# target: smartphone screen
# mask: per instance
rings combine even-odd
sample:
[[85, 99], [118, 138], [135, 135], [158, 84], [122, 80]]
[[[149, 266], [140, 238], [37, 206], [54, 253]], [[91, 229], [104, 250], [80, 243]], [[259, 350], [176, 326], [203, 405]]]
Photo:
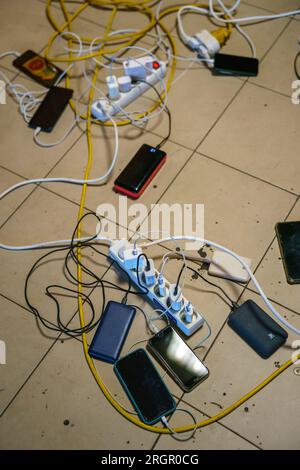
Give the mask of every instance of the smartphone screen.
[[285, 269], [287, 279], [289, 283], [293, 284], [300, 283], [300, 222], [294, 221], [289, 222], [277, 223], [276, 228], [277, 236]]
[[185, 391], [189, 391], [210, 375], [208, 370], [186, 343], [172, 327], [168, 326], [158, 333], [148, 341], [148, 346], [150, 350], [167, 369], [178, 383]]
[[47, 94], [45, 98], [36, 111], [29, 123], [29, 127], [34, 128], [40, 127], [43, 131], [47, 132], [51, 132], [59, 118], [63, 112], [72, 96], [73, 90], [68, 89], [59, 87], [52, 87]]
[[166, 153], [154, 147], [144, 144], [140, 148], [119, 176], [114, 183], [116, 189], [123, 190], [133, 194], [139, 194], [140, 192], [151, 178], [164, 162], [166, 157]]
[[235, 55], [223, 54], [215, 54], [214, 65], [214, 69], [217, 73], [224, 74], [244, 76], [257, 76], [258, 72], [259, 64], [258, 59], [250, 57], [236, 56]]
[[53, 64], [48, 61], [43, 57], [31, 50], [28, 50], [19, 57], [13, 61], [13, 65], [21, 71], [40, 84], [44, 86], [49, 88], [53, 85], [56, 84], [59, 78], [63, 74], [63, 70], [60, 69]]
[[124, 388], [142, 420], [147, 424], [153, 424], [161, 419], [161, 417], [170, 414], [175, 408], [175, 404], [174, 400], [158, 373], [147, 353], [142, 349], [138, 349], [132, 353], [118, 360], [113, 367]]

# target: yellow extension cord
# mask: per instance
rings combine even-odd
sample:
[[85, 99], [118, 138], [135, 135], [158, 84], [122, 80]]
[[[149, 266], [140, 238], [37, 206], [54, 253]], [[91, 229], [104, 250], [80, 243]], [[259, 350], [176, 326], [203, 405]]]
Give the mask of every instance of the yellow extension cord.
[[[131, 0], [124, 1], [120, 0], [87, 0], [70, 16], [66, 9], [64, 0], [60, 0], [62, 11], [66, 21], [62, 27], [58, 26], [51, 13], [51, 5], [53, 0], [48, 0], [47, 5], [47, 15], [51, 23], [56, 31], [50, 39], [47, 48], [47, 57], [50, 48], [57, 36], [67, 28], [70, 30], [72, 22], [76, 19], [85, 8], [90, 5], [99, 6], [112, 6], [112, 11], [104, 35], [101, 41], [105, 43], [119, 6], [125, 6], [144, 13], [149, 16], [148, 0], [135, 1]], [[127, 412], [118, 402], [116, 402], [105, 386], [91, 358], [88, 353], [88, 345], [86, 335], [84, 332], [82, 335], [84, 354], [89, 367], [95, 379], [101, 390], [107, 399], [116, 410], [128, 420], [139, 427], [152, 432], [162, 434], [172, 434], [169, 429], [160, 427], [147, 425]], [[293, 364], [293, 360], [289, 360], [257, 386], [237, 401], [230, 406], [214, 416], [197, 423], [197, 428], [201, 428], [207, 426], [220, 420], [231, 413], [256, 394]], [[92, 81], [93, 85], [90, 90], [89, 97], [89, 102], [87, 114], [87, 131], [88, 159], [84, 179], [88, 179], [93, 158], [93, 148], [91, 134], [91, 105], [93, 100], [95, 87], [100, 67], [98, 64], [95, 68]], [[85, 323], [82, 298], [82, 273], [80, 262], [82, 258], [80, 246], [77, 250], [79, 262], [77, 267], [78, 285], [78, 303], [81, 328], [85, 328]], [[176, 55], [176, 46], [171, 34], [168, 30], [161, 22], [161, 18], [170, 13], [177, 11], [180, 6], [176, 6], [163, 10], [159, 18], [159, 24], [165, 32], [172, 48], [173, 54]], [[122, 41], [130, 37], [130, 41], [134, 42], [152, 29], [155, 23], [145, 28], [138, 33], [127, 35], [121, 35], [113, 40]], [[78, 222], [83, 215], [87, 184], [83, 185], [78, 216]], [[173, 432], [182, 433], [194, 430], [195, 425], [187, 425], [174, 428]], [[172, 63], [171, 71], [167, 85], [167, 91], [170, 87], [175, 71], [176, 61], [174, 59]], [[106, 52], [104, 46], [92, 56], [99, 57]], [[77, 231], [77, 237], [81, 238], [81, 222]], [[69, 52], [69, 57], [63, 61], [69, 62], [73, 62], [73, 58]], [[125, 121], [117, 125], [123, 125], [129, 122]], [[66, 81], [69, 86], [69, 77], [66, 77]], [[142, 117], [152, 111], [148, 110]], [[153, 13], [149, 18], [154, 18]], [[300, 353], [297, 358], [300, 359]], [[156, 107], [160, 104], [157, 102]], [[68, 39], [72, 42], [72, 38]]]

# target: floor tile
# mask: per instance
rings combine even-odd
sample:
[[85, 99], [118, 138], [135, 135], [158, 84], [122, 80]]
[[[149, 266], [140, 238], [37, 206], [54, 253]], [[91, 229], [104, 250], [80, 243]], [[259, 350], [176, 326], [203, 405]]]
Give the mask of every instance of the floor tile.
[[[206, 363], [210, 371], [210, 377], [193, 391], [184, 397], [187, 402], [210, 416], [214, 415], [232, 404], [265, 379], [281, 365], [291, 358], [294, 351], [291, 347], [292, 342], [297, 338], [291, 333], [286, 344], [267, 360], [262, 359], [253, 351], [226, 325], [206, 359]], [[298, 424], [298, 416], [295, 411], [299, 405], [298, 387], [299, 377], [293, 373], [293, 367], [291, 367], [255, 396], [230, 415], [222, 420], [221, 422], [241, 435], [265, 449], [299, 449]], [[300, 316], [277, 306], [281, 313], [293, 324], [299, 328], [300, 324]], [[252, 299], [264, 309], [267, 310], [259, 296], [248, 291], [243, 295], [243, 300]]]
[[[300, 309], [299, 305], [300, 299], [299, 285], [291, 285], [287, 283], [283, 264], [277, 239], [276, 237], [269, 250], [263, 259], [256, 273], [257, 278], [263, 287], [268, 296], [281, 304], [299, 313], [300, 313]], [[289, 216], [287, 220], [300, 220], [300, 205], [299, 201]], [[253, 285], [251, 282], [250, 286], [253, 290]], [[278, 222], [283, 221], [279, 217]], [[275, 229], [274, 231], [274, 237], [275, 235]]]
[[38, 329], [33, 315], [14, 303], [0, 296], [1, 312], [0, 326], [1, 332], [1, 341], [4, 341], [6, 345], [6, 365], [1, 365], [0, 404], [0, 415], [29, 376], [43, 356], [51, 346], [52, 340], [41, 334]]
[[[250, 80], [250, 81], [287, 95], [291, 96], [293, 90], [292, 88], [292, 84], [296, 77], [293, 66], [295, 57], [299, 49], [298, 39], [299, 35], [299, 27], [298, 22], [292, 21], [272, 49], [271, 49], [261, 65], [259, 76]], [[280, 69], [281, 73], [277, 73]]]
[[[163, 148], [167, 153], [167, 162], [138, 201], [149, 211], [154, 202], [205, 204], [205, 236], [253, 260], [258, 280], [281, 314], [293, 324], [300, 328], [299, 297], [295, 287], [287, 284], [274, 229], [276, 222], [286, 219], [299, 221], [299, 166], [298, 162], [299, 134], [296, 124], [300, 108], [291, 104], [290, 98], [294, 59], [297, 49], [299, 15], [296, 19], [282, 19], [244, 27], [257, 45], [258, 57], [262, 59], [259, 76], [247, 82], [235, 77], [215, 77], [203, 66], [179, 60], [167, 103], [172, 113], [172, 138]], [[31, 376], [32, 372], [57, 337], [57, 331], [51, 332], [37, 324], [33, 315], [25, 309], [24, 284], [29, 269], [46, 250], [28, 252], [1, 252], [2, 279], [0, 289], [1, 318], [0, 339], [7, 343], [7, 360], [0, 383], [0, 412], [11, 402], [0, 422], [0, 448], [79, 449], [172, 449], [278, 449], [299, 448], [298, 423], [299, 394], [296, 382], [299, 378], [291, 367], [262, 391], [220, 422], [199, 430], [195, 438], [183, 443], [166, 436], [159, 438], [130, 424], [110, 406], [97, 386], [84, 360], [81, 339], [60, 338]], [[184, 294], [207, 320], [212, 328], [212, 335], [196, 353], [210, 369], [210, 377], [192, 392], [185, 394], [157, 363], [153, 361], [176, 400], [183, 396], [180, 407], [190, 410], [200, 420], [213, 415], [230, 405], [291, 357], [294, 334], [289, 335], [287, 344], [267, 360], [260, 359], [225, 323], [230, 310], [220, 286], [232, 300], [238, 300], [244, 286], [207, 275], [207, 268], [201, 266], [197, 252], [186, 253], [194, 258], [188, 262], [198, 274], [188, 272], [183, 288]], [[82, 178], [87, 161], [86, 123], [82, 122], [61, 145], [48, 150], [38, 147], [12, 99], [8, 96], [8, 104], [0, 109], [1, 142], [0, 191], [26, 178], [41, 177], [46, 175]], [[0, 228], [1, 243], [16, 245], [70, 237], [76, 223], [81, 187], [52, 183], [42, 188], [31, 186], [15, 192], [2, 201]], [[44, 50], [53, 29], [46, 17], [46, 0], [30, 0], [26, 3], [15, 0], [13, 9], [7, 0], [2, 0], [2, 53], [6, 50]], [[120, 147], [118, 163], [107, 185], [87, 189], [86, 207], [94, 211], [100, 203], [109, 203], [118, 209], [118, 196], [112, 189], [114, 179], [143, 142], [155, 147], [168, 132], [168, 117], [161, 113], [141, 131], [132, 125], [119, 128]], [[34, 272], [29, 285], [29, 300], [50, 322], [57, 322], [56, 304], [44, 294], [48, 284], [72, 286], [66, 278], [63, 253], [57, 253]], [[126, 288], [126, 279], [107, 257], [108, 247], [104, 244], [97, 247], [103, 255], [89, 249], [83, 249], [83, 262], [105, 281]], [[92, 178], [106, 171], [111, 161], [114, 144], [112, 129], [93, 126], [94, 161], [91, 170]], [[88, 6], [71, 28], [75, 33], [90, 37], [103, 36], [109, 12]], [[247, 0], [240, 5], [238, 16], [260, 15], [300, 8], [300, 0]], [[150, 335], [143, 314], [138, 310], [121, 353], [125, 354], [134, 348], [145, 347]], [[133, 409], [110, 364], [95, 360], [96, 368], [114, 397], [127, 408]], [[87, 94], [82, 65], [78, 64], [72, 68], [71, 86], [80, 111], [86, 112]], [[79, 327], [78, 301], [64, 293], [58, 297], [62, 319], [72, 327]], [[118, 12], [111, 28], [141, 28], [149, 24], [146, 16], [139, 13]], [[17, 79], [11, 56], [0, 60], [0, 69], [10, 78], [32, 90], [43, 90], [40, 86], [20, 74]], [[51, 142], [60, 139], [75, 117], [68, 108], [52, 133], [39, 135], [42, 141]], [[250, 55], [246, 41], [235, 31], [223, 52]], [[207, 19], [191, 14], [183, 18], [187, 31], [216, 28]], [[103, 299], [101, 288], [91, 285], [83, 289], [94, 304], [96, 320], [101, 315]], [[156, 268], [160, 268], [162, 255], [176, 247], [171, 242], [145, 249], [146, 254], [154, 259]], [[131, 214], [126, 220], [124, 207], [117, 222], [132, 229], [140, 211], [133, 201], [126, 200]], [[193, 55], [178, 38], [175, 26], [175, 14], [171, 14], [164, 21], [173, 33], [178, 55]], [[148, 109], [158, 97], [151, 90], [129, 107], [128, 111]], [[164, 274], [175, 283], [183, 263], [180, 257], [166, 263]], [[154, 315], [154, 308], [143, 297], [129, 293], [127, 301]], [[106, 93], [107, 68], [99, 72], [94, 100]], [[193, 348], [205, 337], [208, 328], [204, 326], [185, 341]], [[171, 426], [192, 422], [188, 415], [178, 411], [171, 419]], [[121, 301], [125, 293], [106, 287], [105, 300]], [[96, 219], [87, 218], [83, 225], [82, 235], [94, 235]], [[52, 15], [59, 25], [65, 22], [57, 0], [53, 2]], [[251, 298], [266, 310], [250, 283], [242, 299]], [[156, 38], [147, 36], [135, 44], [152, 49], [156, 44]], [[66, 43], [57, 39], [49, 55], [61, 53]], [[90, 318], [90, 310], [86, 302], [83, 307], [86, 323]], [[73, 12], [77, 2], [66, 0], [67, 9]], [[91, 77], [91, 62], [86, 67], [87, 77]], [[158, 328], [163, 328], [165, 321], [154, 321]], [[164, 61], [166, 55], [160, 50], [157, 56]], [[102, 219], [103, 233], [109, 223]], [[74, 263], [70, 269], [76, 277], [76, 267]], [[174, 0], [170, 4], [183, 4], [182, 0]], [[94, 330], [86, 336], [89, 344]], [[83, 273], [84, 281], [90, 281], [87, 274]], [[132, 56], [143, 52], [131, 50]]]
[[[53, 30], [46, 18], [45, 9], [44, 5], [36, 0], [28, 0], [26, 3], [26, 14], [24, 14], [24, 0], [14, 0], [14, 8], [11, 8], [11, 2], [8, 0], [1, 1], [1, 17], [0, 21], [1, 33], [1, 53], [13, 50], [22, 53], [28, 49], [31, 49], [37, 52], [41, 50], [46, 43]], [[12, 64], [13, 57], [1, 58], [1, 63], [10, 69], [15, 70]]]
[[[5, 106], [5, 113], [1, 113], [0, 118], [0, 122], [2, 137], [2, 166], [26, 178], [43, 178], [47, 173], [67, 151], [81, 135], [81, 131], [75, 127], [71, 134], [61, 144], [51, 148], [43, 148], [36, 144], [33, 139], [33, 130], [29, 129], [23, 118], [18, 111], [18, 105], [14, 102], [10, 96], [7, 96], [7, 103]], [[38, 137], [43, 143], [53, 143], [59, 140], [70, 126], [73, 119], [73, 113], [68, 107], [52, 134], [40, 133]], [[37, 84], [32, 85], [32, 81], [17, 77], [16, 82], [24, 85], [30, 89], [39, 91], [43, 89]], [[9, 132], [12, 127], [14, 129], [13, 133]]]
[[[109, 405], [92, 376], [88, 367], [84, 361], [81, 343], [73, 340], [63, 344], [58, 343], [48, 355], [43, 364], [34, 374], [2, 418], [0, 433], [1, 449], [124, 449], [150, 449], [155, 440], [155, 435], [147, 431], [142, 430], [131, 424]], [[34, 419], [35, 425], [31, 426]]]
[[[100, 204], [112, 204], [118, 216], [121, 209], [119, 195], [113, 189], [113, 182], [138, 150], [145, 143], [156, 147], [162, 138], [141, 131], [131, 126], [119, 129], [119, 154], [117, 162], [112, 174], [105, 184], [89, 187], [87, 192], [86, 207], [95, 211]], [[182, 148], [169, 142], [162, 148], [167, 154], [167, 161], [141, 197], [136, 201], [124, 198], [128, 207], [132, 207], [132, 213], [137, 203], [145, 205], [147, 210], [158, 200], [166, 189], [169, 183], [176, 175], [191, 155], [191, 151]], [[110, 166], [114, 151], [114, 130], [96, 126], [93, 130], [93, 162], [89, 178], [96, 178], [104, 174]], [[54, 169], [49, 176], [54, 177], [65, 175], [74, 178], [83, 178], [87, 160], [87, 141], [85, 136], [78, 143]], [[73, 185], [68, 187], [64, 185], [50, 184], [46, 186], [52, 190], [77, 202], [79, 199], [81, 187]], [[128, 217], [128, 222], [118, 219], [118, 223], [127, 226], [134, 218], [133, 214]]]
[[[12, 213], [32, 191], [35, 188], [28, 186], [23, 189], [21, 189], [12, 193], [6, 197], [5, 202], [3, 201], [1, 205], [1, 211], [0, 224], [2, 225]], [[23, 181], [23, 179], [4, 169], [0, 167], [0, 191], [2, 192], [13, 185]]]
[[250, 4], [278, 13], [295, 10], [300, 8], [299, 1], [297, 0], [287, 0], [289, 1], [283, 0], [247, 0], [247, 3]]
[[[298, 162], [299, 135], [297, 124], [300, 113], [300, 107], [293, 105], [290, 99], [246, 83], [239, 96], [227, 110], [213, 130], [199, 149], [200, 152], [264, 180], [296, 193], [300, 192], [299, 179], [300, 168]], [[284, 113], [285, 119], [280, 118]]]
[[[197, 431], [193, 438], [180, 442], [172, 436], [161, 436], [157, 444], [155, 445], [154, 450], [178, 450], [179, 447], [182, 450], [256, 450], [256, 447], [239, 436], [233, 433], [229, 430], [217, 424], [214, 424], [198, 430]], [[172, 417], [169, 422], [169, 424], [172, 428], [186, 425], [194, 423], [189, 415], [178, 410]], [[197, 420], [197, 422], [204, 420], [205, 416], [184, 402], [179, 404], [180, 410], [188, 410]], [[185, 434], [181, 434], [178, 438], [182, 439]]]
[[[61, 239], [70, 239], [76, 224], [78, 210], [78, 206], [70, 203], [42, 189], [37, 189], [4, 226], [0, 232], [1, 240], [4, 244], [15, 245], [23, 245]], [[0, 292], [22, 305], [26, 305], [24, 297], [24, 283], [27, 275], [36, 260], [45, 253], [40, 251], [19, 252], [1, 251], [1, 265], [6, 274], [1, 284]], [[46, 259], [39, 269], [35, 271], [29, 286], [29, 296], [35, 306], [45, 312], [47, 317], [56, 317], [56, 309], [53, 300], [45, 296], [45, 287], [50, 284], [60, 284], [67, 285], [63, 265], [65, 254], [59, 252]], [[77, 300], [63, 296], [62, 302], [66, 302], [64, 318], [70, 319], [77, 308]], [[84, 222], [82, 236], [93, 236], [96, 229], [95, 219], [91, 217]], [[88, 261], [99, 275], [107, 270], [107, 263], [94, 262], [90, 257]]]
[[[274, 226], [278, 218], [286, 216], [296, 197], [225, 166], [205, 158], [199, 154], [195, 154], [159, 202], [172, 204], [177, 203], [204, 204], [205, 216], [205, 235], [206, 239], [221, 243], [241, 255], [252, 259], [254, 267], [263, 255], [266, 247], [272, 241]], [[264, 205], [259, 204], [263, 197]]]

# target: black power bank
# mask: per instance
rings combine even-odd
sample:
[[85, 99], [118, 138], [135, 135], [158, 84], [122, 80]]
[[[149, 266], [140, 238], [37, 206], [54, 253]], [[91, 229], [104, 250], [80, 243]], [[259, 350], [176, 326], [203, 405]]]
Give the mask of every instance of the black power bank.
[[115, 190], [132, 198], [137, 199], [141, 195], [165, 162], [166, 160], [166, 153], [156, 147], [152, 147], [146, 144], [143, 144], [125, 168], [114, 182], [114, 188]]
[[288, 336], [287, 332], [282, 328], [252, 300], [248, 300], [235, 310], [229, 314], [228, 324], [253, 350], [263, 358], [266, 359], [270, 357], [275, 351], [285, 343]]
[[134, 307], [123, 304], [113, 301], [109, 301], [103, 313], [98, 327], [96, 331], [89, 349], [89, 355], [93, 358], [105, 361], [105, 362], [114, 363], [118, 358], [132, 322], [136, 312]]
[[257, 76], [259, 69], [259, 62], [257, 58], [239, 56], [226, 54], [216, 53], [214, 60], [214, 74], [219, 75], [249, 76]]

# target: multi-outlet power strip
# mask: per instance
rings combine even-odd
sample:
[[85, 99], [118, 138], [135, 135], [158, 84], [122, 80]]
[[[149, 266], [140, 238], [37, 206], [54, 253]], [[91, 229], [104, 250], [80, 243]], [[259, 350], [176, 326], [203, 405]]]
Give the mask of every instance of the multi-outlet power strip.
[[[182, 294], [182, 292], [174, 293], [175, 286], [163, 277], [161, 278], [158, 271], [154, 267], [153, 260], [149, 260], [152, 269], [147, 272], [145, 265], [145, 260], [141, 253], [143, 253], [140, 247], [136, 248], [126, 240], [116, 240], [111, 245], [109, 251], [109, 255], [122, 269], [126, 271], [135, 285], [141, 289], [139, 281], [148, 293], [144, 295], [153, 303], [155, 307], [160, 309], [166, 313], [170, 319], [186, 336], [190, 336], [196, 331], [204, 325], [204, 318], [190, 303]], [[139, 280], [137, 273], [137, 265], [139, 257]]]
[[[151, 70], [149, 65], [147, 63], [147, 74], [145, 73], [140, 76], [139, 74], [141, 67], [145, 70], [145, 66], [134, 67], [125, 69], [126, 75], [117, 79], [115, 76], [107, 77], [107, 83], [109, 92], [107, 97], [102, 98], [94, 102], [92, 106], [92, 115], [100, 121], [107, 121], [111, 117], [120, 112], [140, 96], [150, 89], [150, 87], [155, 85], [165, 77], [166, 71], [166, 65], [164, 62], [152, 61]], [[139, 82], [139, 79], [144, 80]]]

